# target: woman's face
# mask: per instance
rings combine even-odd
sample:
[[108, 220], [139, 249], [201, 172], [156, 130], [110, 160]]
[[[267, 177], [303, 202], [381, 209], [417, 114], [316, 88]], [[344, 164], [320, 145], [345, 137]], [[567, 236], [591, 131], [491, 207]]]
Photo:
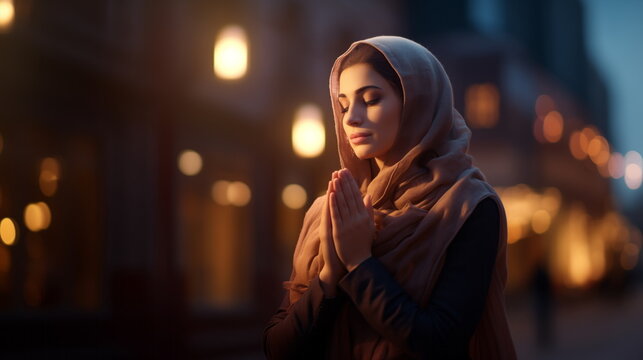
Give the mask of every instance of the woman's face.
[[376, 158], [377, 163], [380, 168], [385, 164], [393, 163], [399, 159], [392, 159], [389, 150], [393, 147], [397, 134], [401, 117], [402, 101], [388, 81], [374, 70], [371, 65], [364, 63], [358, 63], [347, 68], [340, 74], [338, 99], [342, 112], [342, 122], [345, 133], [356, 156], [360, 159]]

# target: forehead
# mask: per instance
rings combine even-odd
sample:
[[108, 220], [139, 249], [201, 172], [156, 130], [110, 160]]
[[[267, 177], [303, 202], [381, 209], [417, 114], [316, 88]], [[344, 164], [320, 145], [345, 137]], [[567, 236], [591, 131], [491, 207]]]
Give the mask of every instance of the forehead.
[[343, 70], [339, 78], [339, 92], [348, 96], [353, 94], [358, 89], [367, 85], [375, 85], [384, 89], [387, 87], [387, 83], [385, 79], [374, 70], [370, 64], [364, 63], [358, 63]]

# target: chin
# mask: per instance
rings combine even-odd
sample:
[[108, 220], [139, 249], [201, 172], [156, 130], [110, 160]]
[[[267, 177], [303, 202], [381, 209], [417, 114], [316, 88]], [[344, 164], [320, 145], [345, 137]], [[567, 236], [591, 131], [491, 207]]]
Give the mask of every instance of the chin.
[[374, 153], [368, 149], [357, 149], [353, 148], [353, 151], [357, 158], [361, 160], [364, 160], [369, 159], [374, 157]]

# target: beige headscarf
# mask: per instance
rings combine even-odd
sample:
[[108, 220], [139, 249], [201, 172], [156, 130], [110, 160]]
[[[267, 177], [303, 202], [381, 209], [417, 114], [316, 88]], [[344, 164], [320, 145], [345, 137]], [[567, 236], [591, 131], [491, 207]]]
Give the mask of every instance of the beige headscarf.
[[[471, 133], [460, 114], [454, 109], [451, 84], [441, 64], [426, 48], [408, 39], [392, 36], [379, 36], [353, 43], [335, 62], [330, 75], [330, 92], [341, 165], [349, 169], [359, 184], [361, 192], [372, 196], [378, 232], [372, 251], [373, 255], [380, 260], [415, 302], [425, 308], [441, 271], [447, 248], [469, 215], [481, 200], [490, 197], [497, 202], [501, 219], [497, 258], [483, 315], [470, 343], [470, 354], [473, 359], [512, 359], [516, 357], [506, 317], [504, 302], [504, 288], [506, 280], [506, 214], [502, 203], [479, 169], [473, 166], [471, 156], [467, 154]], [[343, 130], [342, 117], [337, 99], [340, 66], [345, 57], [360, 44], [367, 44], [380, 51], [399, 75], [403, 90], [403, 108], [400, 129], [392, 151], [403, 155], [396, 164], [382, 169], [373, 177], [371, 159], [361, 160], [355, 156]], [[346, 304], [341, 310], [331, 336], [330, 353], [337, 358], [350, 357], [360, 359], [385, 358], [402, 358], [406, 356], [401, 349], [375, 331], [363, 318], [352, 304]], [[319, 245], [318, 226], [323, 197], [316, 199], [306, 214], [293, 259], [293, 270], [290, 281], [283, 283], [290, 291], [291, 304], [297, 301], [323, 266]]]

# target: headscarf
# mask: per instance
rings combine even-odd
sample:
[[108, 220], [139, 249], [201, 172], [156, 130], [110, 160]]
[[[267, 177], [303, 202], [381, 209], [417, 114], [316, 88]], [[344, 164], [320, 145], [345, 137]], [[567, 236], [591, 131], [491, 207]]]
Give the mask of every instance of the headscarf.
[[[394, 36], [378, 36], [353, 43], [346, 52], [337, 58], [331, 71], [329, 86], [341, 166], [349, 169], [355, 178], [363, 195], [370, 194], [375, 212], [377, 235], [371, 252], [388, 270], [402, 287], [417, 304], [425, 309], [441, 271], [448, 246], [478, 203], [489, 196], [497, 203], [500, 213], [500, 228], [495, 265], [482, 316], [469, 344], [469, 353], [473, 359], [515, 359], [515, 353], [505, 313], [504, 290], [507, 275], [506, 254], [507, 223], [504, 207], [499, 197], [478, 168], [472, 165], [472, 158], [468, 153], [471, 132], [460, 114], [454, 108], [451, 84], [443, 67], [430, 51], [421, 45], [408, 39]], [[374, 173], [372, 159], [359, 160], [354, 153], [343, 129], [341, 108], [337, 100], [341, 63], [360, 44], [371, 46], [382, 53], [399, 76], [403, 92], [403, 108], [397, 137], [391, 151], [402, 155], [399, 161]], [[347, 303], [340, 311], [331, 335], [330, 352], [335, 357], [346, 358], [347, 354], [356, 359], [387, 358], [400, 358], [408, 356], [389, 339], [385, 338], [371, 327], [351, 303]], [[306, 214], [293, 258], [293, 270], [290, 281], [283, 283], [290, 292], [291, 305], [297, 301], [323, 267], [318, 231], [323, 195], [315, 200]]]

